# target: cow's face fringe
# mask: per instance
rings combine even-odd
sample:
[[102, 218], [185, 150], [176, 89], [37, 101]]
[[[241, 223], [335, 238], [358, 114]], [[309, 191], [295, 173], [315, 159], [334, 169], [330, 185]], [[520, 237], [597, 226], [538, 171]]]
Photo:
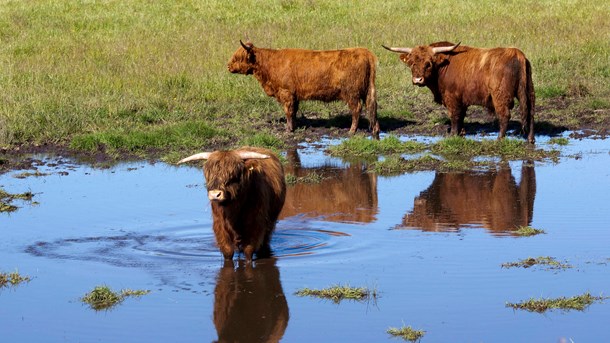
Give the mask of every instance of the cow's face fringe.
[[224, 192], [224, 199], [220, 203], [225, 204], [240, 200], [240, 190], [244, 189], [243, 185], [248, 183], [248, 175], [244, 161], [234, 152], [218, 151], [212, 154], [204, 166], [204, 171], [208, 192], [213, 190]]

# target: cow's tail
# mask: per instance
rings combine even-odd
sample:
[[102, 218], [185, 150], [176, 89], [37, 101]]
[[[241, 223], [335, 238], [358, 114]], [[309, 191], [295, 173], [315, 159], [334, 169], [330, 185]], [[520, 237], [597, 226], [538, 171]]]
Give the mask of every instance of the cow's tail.
[[373, 55], [369, 62], [369, 76], [368, 81], [369, 81], [365, 104], [369, 120], [369, 125], [373, 135], [375, 138], [379, 138], [379, 131], [380, 133], [379, 123], [377, 117], [377, 100], [375, 84], [376, 72], [376, 68], [377, 60]]
[[532, 73], [530, 61], [523, 56], [523, 60], [521, 64], [521, 74], [519, 78], [519, 83], [518, 96], [521, 115], [522, 130], [523, 134], [527, 133], [528, 142], [533, 143], [534, 141], [534, 127], [535, 105], [535, 93], [532, 78]]

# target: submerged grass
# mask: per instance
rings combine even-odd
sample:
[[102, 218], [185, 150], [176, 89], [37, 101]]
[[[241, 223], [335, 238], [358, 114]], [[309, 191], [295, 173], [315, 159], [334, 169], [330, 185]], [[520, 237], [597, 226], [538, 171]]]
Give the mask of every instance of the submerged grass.
[[544, 313], [548, 310], [558, 309], [566, 311], [573, 310], [583, 311], [584, 310], [593, 303], [602, 301], [608, 298], [603, 296], [593, 296], [588, 292], [584, 294], [568, 298], [564, 297], [556, 298], [547, 298], [537, 299], [531, 298], [525, 301], [518, 303], [506, 303], [506, 306], [515, 309], [526, 310], [532, 312]]
[[512, 267], [529, 268], [538, 265], [546, 267], [548, 269], [560, 269], [562, 270], [572, 268], [572, 265], [558, 261], [555, 258], [547, 256], [541, 256], [533, 258], [531, 257], [514, 262], [504, 263], [502, 265], [503, 268], [514, 268]]
[[81, 301], [88, 304], [93, 309], [97, 311], [108, 309], [122, 302], [126, 297], [140, 297], [151, 292], [148, 290], [137, 290], [125, 289], [118, 292], [112, 291], [108, 286], [98, 286], [81, 298]]
[[409, 326], [403, 326], [400, 328], [390, 327], [386, 332], [391, 335], [395, 337], [400, 337], [408, 341], [415, 342], [420, 340], [424, 335], [426, 331], [420, 330], [416, 330]]
[[6, 273], [0, 273], [0, 288], [10, 286], [16, 286], [24, 282], [28, 282], [31, 281], [30, 277], [21, 275], [18, 271], [14, 271], [16, 272]]
[[362, 287], [352, 287], [348, 285], [343, 286], [339, 285], [335, 285], [324, 289], [314, 289], [304, 288], [294, 293], [298, 296], [309, 296], [332, 300], [333, 302], [338, 303], [345, 299], [360, 301], [371, 299], [376, 299], [378, 295], [377, 291]]
[[546, 234], [546, 232], [545, 231], [541, 229], [537, 229], [529, 226], [519, 226], [516, 231], [512, 231], [515, 235], [527, 237], [542, 234]]

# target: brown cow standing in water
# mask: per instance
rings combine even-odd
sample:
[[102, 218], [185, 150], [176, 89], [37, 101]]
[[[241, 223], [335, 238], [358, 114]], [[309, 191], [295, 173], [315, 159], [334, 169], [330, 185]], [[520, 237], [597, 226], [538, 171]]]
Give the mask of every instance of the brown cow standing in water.
[[260, 83], [267, 95], [275, 97], [284, 109], [287, 118], [286, 131], [292, 131], [296, 128], [294, 123], [300, 100], [317, 100], [327, 102], [339, 100], [346, 102], [352, 114], [351, 134], [356, 132], [363, 103], [368, 111], [370, 129], [376, 138], [379, 134], [379, 124], [377, 120], [377, 107], [375, 81], [377, 58], [366, 48], [352, 48], [326, 51], [295, 49], [269, 49], [256, 47], [250, 42], [244, 43], [240, 41], [241, 45], [233, 55], [228, 63], [228, 69], [231, 73], [252, 74]]
[[534, 128], [535, 96], [530, 63], [522, 52], [515, 48], [499, 48], [487, 49], [475, 48], [447, 42], [438, 42], [433, 44], [408, 48], [391, 48], [384, 46], [388, 50], [401, 53], [400, 59], [411, 68], [413, 85], [426, 86], [433, 92], [435, 102], [444, 105], [448, 110], [451, 121], [451, 135], [462, 134], [463, 126], [467, 108], [471, 105], [480, 105], [486, 108], [490, 114], [494, 113], [498, 116], [500, 125], [499, 140], [505, 136], [510, 118], [510, 111], [514, 106], [514, 97], [518, 98], [521, 115], [522, 132], [527, 134], [528, 142], [534, 143]]
[[177, 163], [199, 160], [207, 160], [204, 166], [204, 174], [206, 181], [209, 199], [211, 204], [213, 220], [213, 228], [218, 246], [226, 259], [232, 259], [236, 248], [244, 253], [247, 261], [251, 261], [254, 251], [259, 255], [269, 254], [269, 243], [279, 214], [284, 204], [286, 193], [286, 187], [283, 168], [279, 160], [270, 150], [253, 147], [243, 147], [233, 151], [220, 151], [199, 153], [183, 159]]
[[280, 280], [280, 273], [274, 258], [257, 261], [255, 265], [239, 263], [236, 269], [232, 260], [227, 260], [218, 275], [214, 292], [214, 307], [213, 320], [218, 336], [218, 343], [255, 342], [277, 342], [281, 341], [289, 320], [289, 308]]
[[417, 228], [427, 231], [451, 231], [477, 224], [482, 225], [490, 231], [501, 233], [517, 230], [519, 226], [529, 226], [532, 220], [536, 189], [536, 177], [533, 162], [523, 162], [519, 185], [515, 179], [508, 164], [501, 165], [499, 169], [483, 172], [472, 171], [460, 173], [449, 173], [437, 172], [431, 185], [414, 200], [414, 209], [403, 218], [403, 226]]

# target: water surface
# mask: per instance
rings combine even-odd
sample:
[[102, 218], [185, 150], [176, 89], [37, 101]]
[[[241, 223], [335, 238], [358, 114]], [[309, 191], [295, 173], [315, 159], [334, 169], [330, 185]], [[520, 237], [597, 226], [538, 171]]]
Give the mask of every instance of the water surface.
[[[16, 202], [21, 207], [16, 213], [0, 214], [0, 272], [18, 271], [33, 278], [30, 283], [0, 290], [0, 326], [3, 342], [210, 342], [214, 341], [357, 342], [396, 341], [384, 332], [389, 327], [407, 325], [427, 331], [421, 342], [558, 342], [563, 339], [578, 342], [610, 341], [606, 326], [610, 319], [610, 302], [592, 305], [587, 311], [532, 313], [505, 308], [505, 302], [517, 302], [532, 297], [574, 296], [588, 291], [595, 295], [610, 293], [610, 210], [610, 145], [607, 140], [570, 140], [559, 163], [520, 161], [500, 163], [492, 170], [462, 173], [418, 172], [387, 178], [366, 172], [366, 163], [349, 163], [323, 154], [324, 145], [337, 143], [329, 141], [287, 152], [287, 172], [301, 177], [314, 172], [323, 178], [320, 183], [302, 183], [289, 187], [286, 204], [271, 244], [275, 256], [247, 265], [238, 260], [226, 264], [215, 246], [202, 170], [192, 166], [177, 167], [161, 163], [126, 163], [107, 169], [95, 169], [59, 157], [37, 156], [45, 161], [38, 171], [51, 174], [43, 177], [14, 178], [18, 171], [0, 176], [0, 184], [9, 192], [33, 191], [38, 205]], [[372, 287], [381, 295], [375, 302], [332, 302], [293, 295], [302, 287], [321, 288], [337, 284]], [[101, 283], [115, 289], [149, 289], [153, 292], [139, 299], [129, 299], [109, 311], [94, 312], [78, 299]], [[502, 268], [500, 264], [534, 256], [552, 256], [575, 266], [565, 271]], [[527, 238], [514, 236], [515, 227], [522, 224], [546, 230], [546, 234]]]

